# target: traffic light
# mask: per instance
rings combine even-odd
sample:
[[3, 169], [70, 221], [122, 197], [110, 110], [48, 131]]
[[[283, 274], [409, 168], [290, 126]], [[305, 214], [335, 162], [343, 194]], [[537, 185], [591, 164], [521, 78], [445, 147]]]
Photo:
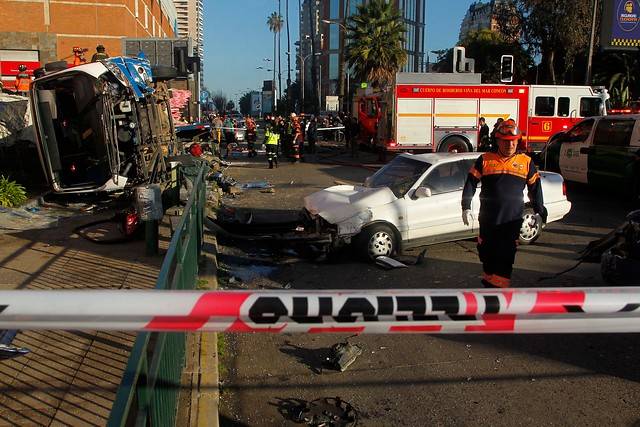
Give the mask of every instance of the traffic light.
[[504, 83], [508, 83], [513, 81], [514, 61], [513, 55], [501, 55], [500, 81]]

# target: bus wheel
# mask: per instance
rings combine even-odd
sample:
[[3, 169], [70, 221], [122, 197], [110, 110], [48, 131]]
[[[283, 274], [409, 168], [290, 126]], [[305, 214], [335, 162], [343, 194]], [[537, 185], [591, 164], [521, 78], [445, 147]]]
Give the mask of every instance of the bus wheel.
[[465, 140], [460, 137], [454, 136], [446, 139], [440, 146], [438, 152], [449, 152], [453, 153], [458, 152], [468, 152], [469, 148]]

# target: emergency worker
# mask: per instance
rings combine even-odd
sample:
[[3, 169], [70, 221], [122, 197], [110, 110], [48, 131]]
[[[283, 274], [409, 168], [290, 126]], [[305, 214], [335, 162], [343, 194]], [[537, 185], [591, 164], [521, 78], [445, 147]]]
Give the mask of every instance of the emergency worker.
[[106, 50], [104, 46], [100, 44], [96, 47], [96, 51], [97, 52], [92, 55], [91, 62], [95, 62], [109, 58], [109, 56], [106, 52]]
[[73, 61], [73, 66], [77, 66], [86, 63], [86, 58], [85, 60], [84, 54], [89, 49], [85, 48], [82, 48], [78, 46], [74, 46], [72, 49], [73, 55], [74, 56]]
[[256, 136], [256, 124], [251, 116], [247, 115], [245, 119], [246, 134], [247, 138], [248, 152], [248, 157], [254, 157], [258, 155], [255, 148]]
[[275, 163], [276, 169], [278, 166], [277, 155], [278, 147], [280, 136], [272, 124], [268, 123], [265, 132], [265, 138], [264, 143], [266, 148], [267, 158], [269, 165], [269, 169], [273, 169]]
[[292, 137], [291, 141], [292, 147], [291, 146], [292, 158], [293, 163], [298, 162], [301, 160], [304, 141], [301, 125], [296, 113], [290, 113], [291, 123], [291, 131]]
[[31, 79], [27, 71], [27, 66], [21, 63], [18, 67], [18, 73], [16, 76], [15, 86], [16, 88], [16, 92], [20, 93], [26, 96], [29, 90]]
[[525, 154], [515, 152], [521, 135], [514, 120], [509, 119], [503, 122], [496, 130], [495, 136], [498, 146], [497, 152], [485, 153], [476, 160], [467, 177], [462, 196], [462, 220], [466, 226], [471, 226], [473, 219], [471, 208], [471, 202], [478, 184], [481, 183], [479, 222], [480, 230], [478, 241], [479, 257], [483, 265], [482, 285], [489, 288], [505, 288], [510, 286], [510, 281], [522, 219], [524, 206], [523, 197], [524, 186], [528, 187], [528, 196], [536, 216], [536, 221], [546, 222], [547, 212], [544, 206], [540, 177], [532, 159]]

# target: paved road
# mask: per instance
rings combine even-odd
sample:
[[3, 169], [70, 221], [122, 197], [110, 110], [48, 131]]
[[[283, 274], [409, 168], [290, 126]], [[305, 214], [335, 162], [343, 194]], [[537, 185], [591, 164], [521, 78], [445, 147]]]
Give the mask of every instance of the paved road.
[[[322, 361], [331, 346], [345, 338], [338, 335], [285, 335], [226, 335], [222, 367], [222, 395], [221, 418], [223, 425], [293, 425], [286, 418], [287, 408], [301, 400], [308, 401], [323, 397], [339, 396], [352, 404], [358, 411], [361, 425], [638, 425], [640, 421], [640, 372], [637, 368], [638, 335], [431, 336], [427, 335], [395, 336], [387, 335], [354, 337], [349, 341], [363, 346], [364, 352], [348, 370], [342, 373], [321, 368]], [[387, 271], [347, 258], [335, 263], [316, 263], [278, 257], [255, 248], [244, 249], [223, 246], [220, 261], [228, 273], [221, 275], [221, 286], [228, 288], [281, 288], [288, 284], [297, 289], [366, 288], [476, 288], [481, 270], [473, 241], [428, 246], [426, 262], [406, 269]], [[573, 210], [563, 221], [551, 224], [535, 245], [519, 248], [513, 280], [516, 287], [543, 286], [603, 285], [598, 265], [584, 264], [567, 273], [551, 279], [544, 279], [574, 265], [579, 251], [590, 241], [603, 235], [622, 221], [627, 210], [623, 203], [611, 195], [597, 194], [582, 186], [569, 186]], [[225, 201], [229, 205], [254, 209], [265, 215], [276, 214], [282, 218], [301, 206], [304, 195], [333, 184], [335, 180], [360, 182], [371, 173], [370, 169], [325, 163], [287, 164], [276, 170], [267, 170], [263, 158], [231, 168], [228, 172], [240, 181], [266, 179], [275, 185], [275, 194], [246, 191], [236, 199]], [[324, 153], [325, 161], [347, 162], [348, 158]], [[402, 259], [411, 263], [419, 251], [405, 254]], [[250, 275], [247, 271], [267, 273], [269, 277]], [[260, 269], [247, 269], [251, 265], [262, 265]], [[241, 284], [234, 278], [245, 277]], [[365, 156], [364, 163], [373, 161]]]

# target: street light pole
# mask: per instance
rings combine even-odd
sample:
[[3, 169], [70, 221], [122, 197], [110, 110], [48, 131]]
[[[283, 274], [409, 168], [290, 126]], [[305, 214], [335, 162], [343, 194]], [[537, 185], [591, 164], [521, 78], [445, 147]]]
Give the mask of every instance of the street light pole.
[[[304, 79], [305, 61], [311, 56], [318, 56], [322, 53], [310, 53], [303, 57], [303, 56], [299, 54], [295, 55], [300, 59], [301, 63], [300, 81], [301, 89], [301, 103], [300, 112], [303, 113], [304, 111]], [[291, 52], [285, 52], [287, 56], [291, 57], [290, 56]]]

